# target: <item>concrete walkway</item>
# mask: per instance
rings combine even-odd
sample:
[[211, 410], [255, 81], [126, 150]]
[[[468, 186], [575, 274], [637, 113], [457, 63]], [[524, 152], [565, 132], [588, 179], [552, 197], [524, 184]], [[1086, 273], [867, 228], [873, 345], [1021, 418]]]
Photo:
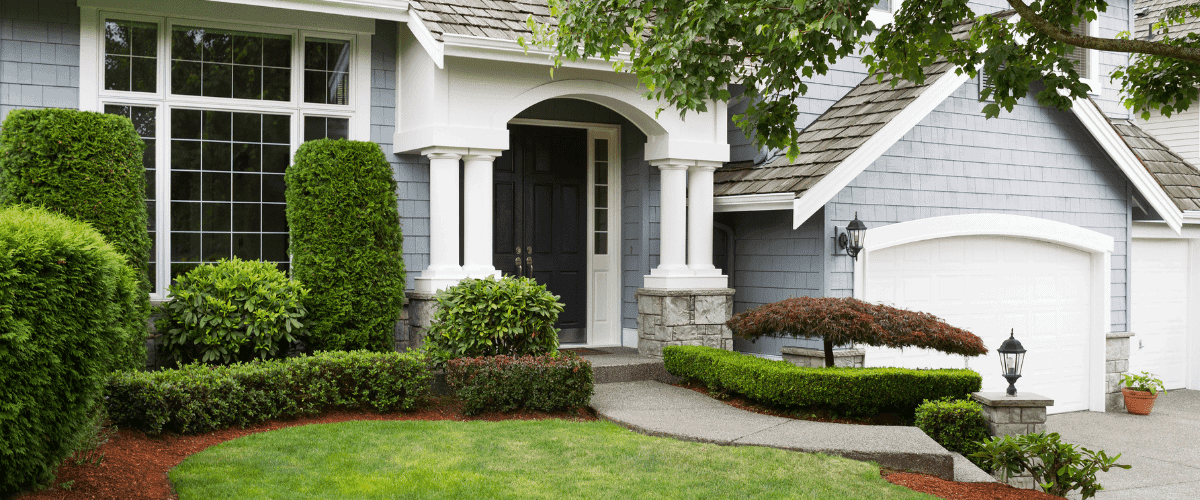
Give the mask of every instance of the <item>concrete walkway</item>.
[[919, 472], [960, 481], [992, 481], [991, 477], [960, 457], [956, 457], [915, 427], [856, 425], [806, 421], [763, 415], [738, 409], [693, 391], [653, 381], [596, 384], [591, 404], [599, 416], [644, 434], [725, 445], [757, 445], [797, 451], [823, 453], [859, 460], [874, 461], [885, 467]]
[[1200, 497], [1200, 391], [1178, 390], [1159, 396], [1150, 416], [1131, 415], [1125, 412], [1078, 412], [1050, 415], [1047, 420], [1047, 431], [1059, 433], [1064, 441], [1081, 445], [1092, 450], [1104, 450], [1108, 455], [1122, 454], [1120, 463], [1131, 465], [1131, 470], [1115, 469], [1097, 476], [1104, 488], [1095, 498], [1106, 500], [1125, 499], [1188, 499]]

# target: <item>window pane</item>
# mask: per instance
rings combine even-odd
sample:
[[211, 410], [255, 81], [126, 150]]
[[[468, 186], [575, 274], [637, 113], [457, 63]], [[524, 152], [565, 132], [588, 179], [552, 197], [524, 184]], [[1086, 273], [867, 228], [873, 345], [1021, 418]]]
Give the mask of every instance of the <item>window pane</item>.
[[326, 138], [335, 139], [348, 139], [348, 125], [349, 119], [345, 118], [333, 118], [306, 116], [304, 122], [304, 141], [308, 141]]
[[597, 255], [607, 255], [607, 233], [595, 233], [594, 238], [594, 253]]
[[595, 230], [601, 232], [607, 231], [607, 209], [601, 208], [596, 208], [594, 215], [594, 220]]
[[[155, 166], [156, 142], [154, 138], [156, 134], [155, 126], [157, 108], [147, 107], [115, 105], [104, 105], [104, 113], [126, 116], [133, 122], [135, 129], [144, 142], [143, 165], [145, 169], [145, 196], [147, 212], [147, 228], [152, 245], [156, 245], [157, 241], [156, 220], [156, 173]], [[156, 253], [152, 247], [149, 257], [148, 277], [153, 286], [152, 290], [157, 290], [155, 270]]]
[[348, 125], [349, 119], [343, 118], [329, 118], [327, 125], [327, 137], [333, 139], [348, 139]]
[[[176, 110], [174, 114], [181, 122], [172, 124], [172, 190], [174, 200], [171, 207], [171, 241], [183, 246], [171, 250], [171, 273], [185, 272], [193, 262], [209, 263], [234, 256], [249, 259], [267, 258], [265, 254], [273, 255], [267, 260], [287, 267], [287, 230], [284, 175], [289, 160], [291, 116], [206, 110]], [[264, 144], [263, 139], [283, 140], [282, 144]], [[263, 168], [279, 170], [277, 174], [263, 173]], [[174, 138], [174, 133], [194, 138]]]
[[349, 101], [349, 77], [350, 43], [346, 41], [309, 39], [305, 43], [305, 59], [304, 92], [305, 102], [314, 103], [346, 105]]
[[594, 206], [598, 208], [607, 208], [607, 186], [599, 185], [594, 187]]
[[176, 94], [260, 100], [285, 101], [290, 100], [291, 36], [189, 27], [175, 27], [172, 36], [172, 92]]
[[143, 92], [155, 92], [157, 88], [157, 24], [115, 20], [105, 22], [105, 74], [104, 89], [109, 90]]

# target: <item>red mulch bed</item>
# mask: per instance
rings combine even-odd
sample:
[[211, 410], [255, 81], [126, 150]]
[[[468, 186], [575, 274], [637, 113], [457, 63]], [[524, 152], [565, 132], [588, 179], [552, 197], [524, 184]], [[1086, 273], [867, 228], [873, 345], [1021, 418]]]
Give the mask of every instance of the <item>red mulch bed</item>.
[[[449, 420], [464, 421], [535, 420], [556, 418], [583, 421], [597, 419], [589, 410], [582, 408], [574, 412], [550, 413], [525, 411], [504, 414], [490, 413], [468, 417], [462, 414], [461, 405], [454, 400], [440, 400], [425, 408], [413, 412], [385, 414], [362, 412], [331, 412], [313, 417], [282, 421], [270, 421], [243, 428], [233, 428], [195, 435], [167, 435], [152, 437], [138, 431], [121, 429], [98, 449], [103, 457], [100, 466], [78, 465], [70, 458], [58, 469], [57, 478], [49, 489], [20, 496], [20, 500], [65, 499], [111, 499], [130, 500], [153, 499], [177, 499], [166, 473], [190, 455], [216, 444], [250, 434], [301, 425], [359, 420]], [[70, 489], [62, 487], [65, 482]]]
[[964, 483], [948, 481], [929, 475], [899, 472], [884, 475], [885, 479], [892, 483], [945, 499], [960, 500], [1021, 500], [1025, 499], [1040, 500], [1061, 500], [1061, 498], [1040, 491], [1021, 489], [1004, 484], [996, 483]]
[[782, 410], [754, 402], [741, 395], [733, 395], [725, 397], [719, 397], [712, 394], [704, 384], [693, 381], [679, 383], [674, 385], [698, 392], [736, 408], [760, 414], [794, 419], [825, 422], [864, 425], [879, 425], [902, 426], [911, 424], [894, 413], [884, 413], [863, 417], [850, 417], [834, 415], [823, 409], [817, 408], [794, 410]]

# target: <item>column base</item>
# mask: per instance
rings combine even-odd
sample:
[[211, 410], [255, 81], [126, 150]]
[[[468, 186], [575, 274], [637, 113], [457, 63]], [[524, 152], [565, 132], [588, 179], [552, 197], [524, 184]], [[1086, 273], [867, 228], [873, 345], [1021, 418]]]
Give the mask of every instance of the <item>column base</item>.
[[699, 276], [689, 271], [680, 274], [656, 275], [652, 269], [652, 274], [644, 277], [644, 285], [645, 289], [668, 290], [693, 290], [728, 289], [728, 277], [720, 274], [713, 276]]
[[493, 267], [489, 266], [480, 266], [476, 267], [464, 267], [463, 271], [467, 278], [476, 279], [483, 279], [492, 276], [497, 278], [501, 278], [501, 273]]
[[435, 292], [449, 287], [455, 285], [460, 281], [468, 277], [466, 272], [460, 267], [444, 269], [427, 269], [421, 272], [420, 276], [414, 278], [414, 289], [418, 292], [431, 294]]
[[689, 289], [656, 289], [647, 287], [637, 290], [638, 316], [638, 348], [639, 354], [661, 358], [663, 348], [670, 345], [702, 345], [727, 350], [733, 350], [732, 331], [724, 324], [732, 315], [734, 290], [729, 288]]
[[396, 344], [396, 350], [401, 351], [407, 348], [418, 349], [422, 347], [429, 328], [437, 310], [437, 303], [432, 294], [416, 291], [408, 291], [406, 295], [407, 299], [407, 327], [402, 338], [398, 338]]

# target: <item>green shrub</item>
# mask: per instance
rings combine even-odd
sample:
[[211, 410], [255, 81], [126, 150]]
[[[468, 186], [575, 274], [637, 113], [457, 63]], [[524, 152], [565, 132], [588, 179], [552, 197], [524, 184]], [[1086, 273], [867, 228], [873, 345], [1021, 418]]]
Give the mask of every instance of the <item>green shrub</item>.
[[989, 437], [986, 421], [981, 407], [977, 402], [967, 399], [927, 400], [916, 408], [914, 425], [948, 450], [960, 453], [967, 457], [981, 449], [981, 442]]
[[193, 361], [225, 364], [257, 358], [264, 359], [281, 355], [305, 333], [304, 321], [306, 312], [302, 302], [308, 290], [298, 282], [288, 279], [274, 264], [260, 261], [245, 261], [235, 258], [212, 265], [201, 265], [180, 276], [170, 288], [170, 299], [163, 307], [163, 350], [171, 360], [186, 363]]
[[518, 356], [556, 353], [558, 344], [557, 329], [553, 327], [563, 307], [556, 296], [532, 279], [507, 276], [497, 280], [492, 277], [465, 280], [436, 294], [438, 308], [424, 343], [436, 362], [441, 363], [453, 358], [504, 355]]
[[403, 306], [406, 285], [402, 251], [402, 237], [397, 208], [396, 185], [391, 169], [377, 143], [323, 139], [302, 144], [286, 174], [287, 215], [294, 277], [311, 288], [305, 303], [309, 314], [309, 348], [315, 350], [340, 350], [363, 349], [385, 351], [393, 349], [393, 331]]
[[912, 416], [917, 406], [927, 399], [937, 399], [945, 397], [959, 398], [980, 390], [982, 379], [975, 371], [960, 369], [920, 370], [897, 368], [819, 368], [799, 367], [785, 361], [775, 361], [713, 348], [694, 346], [667, 346], [663, 351], [665, 367], [669, 373], [685, 379], [696, 380], [715, 390], [741, 394], [752, 400], [784, 408], [817, 407], [848, 415], [872, 415], [881, 412], [896, 412], [905, 416]]
[[120, 316], [123, 325], [129, 332], [126, 345], [117, 353], [118, 366], [128, 369], [140, 369], [145, 365], [145, 343], [151, 285], [147, 271], [151, 242], [147, 231], [146, 186], [143, 153], [144, 145], [128, 118], [114, 115], [65, 109], [21, 109], [10, 112], [0, 132], [0, 205], [20, 204], [44, 207], [51, 211], [88, 223], [103, 236], [134, 270], [141, 289], [137, 314]]
[[124, 258], [89, 225], [38, 208], [0, 207], [0, 497], [51, 479], [53, 470], [85, 436], [97, 408], [105, 377], [117, 362], [109, 353], [122, 352], [129, 343], [124, 319], [137, 313], [140, 302], [136, 278]]
[[225, 366], [191, 365], [154, 372], [127, 372], [115, 374], [109, 379], [105, 394], [109, 416], [116, 424], [155, 434], [163, 432], [194, 433], [250, 424], [267, 420], [312, 415], [331, 409], [371, 409], [382, 412], [414, 409], [428, 394], [432, 375], [424, 355], [411, 351], [406, 353], [346, 352], [325, 352], [281, 360], [258, 360]]
[[492, 356], [452, 359], [446, 365], [446, 381], [463, 405], [463, 412], [468, 415], [493, 411], [506, 412], [521, 408], [544, 411], [555, 411], [588, 405], [593, 392], [593, 374], [591, 364], [574, 353], [563, 352], [538, 356]]
[[1038, 485], [1049, 494], [1062, 497], [1075, 490], [1080, 490], [1081, 498], [1088, 499], [1104, 488], [1096, 481], [1096, 472], [1107, 472], [1112, 468], [1131, 469], [1129, 465], [1117, 464], [1120, 454], [1110, 458], [1103, 450], [1097, 452], [1061, 441], [1058, 433], [1037, 433], [1017, 436], [1001, 436], [988, 439], [981, 444], [982, 450], [971, 455], [986, 469], [998, 471], [1004, 480], [1022, 472], [1030, 474]]

